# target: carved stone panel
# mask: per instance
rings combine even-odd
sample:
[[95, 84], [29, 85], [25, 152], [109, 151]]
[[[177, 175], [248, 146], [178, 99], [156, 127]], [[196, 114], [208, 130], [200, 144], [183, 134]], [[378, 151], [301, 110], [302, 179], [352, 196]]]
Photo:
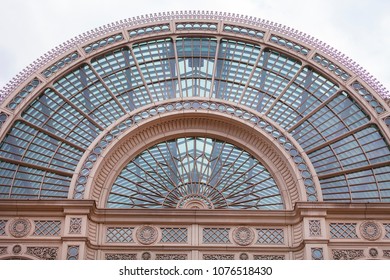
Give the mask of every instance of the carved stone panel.
[[187, 260], [187, 255], [185, 254], [156, 254], [156, 260]]
[[389, 258], [390, 258], [390, 250], [383, 250], [383, 256]]
[[234, 255], [232, 254], [204, 254], [203, 257], [204, 260], [234, 260]]
[[321, 236], [321, 224], [320, 220], [309, 220], [309, 230], [310, 236]]
[[27, 254], [28, 254], [42, 260], [53, 260], [57, 259], [58, 252], [58, 248], [56, 247], [28, 247], [27, 250]]
[[109, 254], [105, 254], [105, 259], [108, 260], [136, 260], [136, 254], [117, 253], [107, 253]]
[[364, 257], [363, 250], [332, 250], [333, 258], [335, 260], [353, 260], [358, 259]]
[[0, 255], [7, 254], [7, 247], [0, 247]]
[[254, 260], [285, 260], [285, 256], [283, 255], [254, 255]]
[[81, 234], [82, 220], [82, 218], [70, 218], [70, 222], [69, 231], [70, 234]]

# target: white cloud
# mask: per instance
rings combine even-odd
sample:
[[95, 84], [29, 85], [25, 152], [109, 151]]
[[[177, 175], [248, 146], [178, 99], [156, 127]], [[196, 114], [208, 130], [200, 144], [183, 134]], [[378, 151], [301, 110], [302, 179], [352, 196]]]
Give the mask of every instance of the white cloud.
[[289, 26], [309, 34], [335, 47], [363, 66], [383, 83], [386, 87], [390, 89], [390, 68], [386, 65], [386, 61], [390, 61], [390, 2], [381, 0], [361, 1], [353, 1], [327, 0], [329, 1], [307, 0], [284, 1], [280, 0], [250, 0], [228, 1], [192, 0], [174, 1], [148, 0], [138, 1], [116, 0], [71, 0], [63, 1], [41, 0], [30, 1], [26, 0], [16, 0], [12, 1], [3, 1], [0, 13], [0, 34], [2, 39], [0, 45], [0, 88], [21, 70], [37, 58], [52, 48], [69, 39], [86, 31], [117, 20], [156, 12], [179, 10], [209, 10], [235, 13], [262, 18]]

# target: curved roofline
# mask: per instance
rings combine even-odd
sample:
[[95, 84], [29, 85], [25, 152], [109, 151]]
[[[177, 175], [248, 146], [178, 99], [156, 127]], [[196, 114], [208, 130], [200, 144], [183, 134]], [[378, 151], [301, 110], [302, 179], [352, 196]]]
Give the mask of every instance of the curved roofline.
[[39, 69], [48, 63], [65, 54], [73, 48], [104, 35], [104, 34], [143, 24], [154, 23], [162, 21], [173, 20], [197, 19], [200, 20], [222, 20], [228, 22], [246, 24], [280, 33], [298, 41], [306, 44], [324, 53], [358, 76], [383, 98], [386, 99], [390, 98], [389, 90], [367, 71], [361, 66], [350, 58], [336, 49], [310, 35], [299, 31], [293, 28], [270, 21], [254, 17], [231, 13], [212, 11], [199, 11], [193, 10], [191, 11], [175, 11], [147, 14], [114, 22], [94, 29], [81, 34], [63, 43], [41, 56], [25, 68], [7, 83], [0, 91], [0, 104], [18, 87]]

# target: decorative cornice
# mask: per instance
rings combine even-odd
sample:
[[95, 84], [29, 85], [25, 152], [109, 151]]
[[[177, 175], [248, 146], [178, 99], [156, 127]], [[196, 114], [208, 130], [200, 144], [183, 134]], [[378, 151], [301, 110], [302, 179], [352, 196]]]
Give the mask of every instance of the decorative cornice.
[[97, 38], [107, 34], [142, 25], [174, 20], [179, 21], [194, 20], [199, 21], [206, 20], [223, 21], [227, 23], [235, 23], [247, 25], [257, 28], [269, 30], [271, 32], [276, 32], [296, 41], [307, 45], [327, 55], [334, 61], [345, 67], [359, 77], [380, 95], [384, 98], [389, 96], [389, 92], [382, 84], [360, 65], [344, 54], [325, 43], [307, 34], [286, 26], [266, 20], [250, 16], [245, 16], [233, 13], [206, 11], [172, 11], [139, 16], [118, 21], [90, 30], [63, 43], [53, 49], [40, 57], [24, 69], [18, 74], [0, 90], [0, 103], [17, 88], [26, 81], [41, 68], [49, 63], [54, 64], [56, 60], [80, 46], [90, 42], [96, 41]]

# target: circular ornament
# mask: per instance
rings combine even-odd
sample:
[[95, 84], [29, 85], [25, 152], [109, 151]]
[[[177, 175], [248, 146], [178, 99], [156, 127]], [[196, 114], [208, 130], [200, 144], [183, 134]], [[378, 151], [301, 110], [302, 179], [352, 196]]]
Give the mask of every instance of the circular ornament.
[[151, 258], [151, 254], [149, 252], [146, 252], [142, 253], [142, 257], [141, 255], [142, 260], [150, 260]]
[[21, 248], [22, 249], [20, 245], [15, 245], [14, 247], [13, 245], [12, 252], [15, 254], [19, 254], [21, 252]]
[[368, 240], [372, 241], [376, 240], [380, 238], [382, 232], [381, 228], [376, 222], [372, 221], [365, 221], [367, 222], [363, 222], [360, 226], [360, 232], [363, 237], [364, 238]]
[[242, 246], [246, 246], [252, 243], [254, 239], [254, 233], [250, 228], [246, 227], [237, 227], [233, 232], [233, 239], [235, 243]]
[[369, 251], [369, 255], [372, 257], [376, 258], [378, 255], [378, 250], [374, 248], [371, 248]]
[[31, 224], [28, 220], [24, 219], [16, 219], [10, 223], [9, 230], [11, 235], [15, 237], [20, 238], [26, 236], [29, 232], [31, 228]]
[[149, 245], [153, 243], [157, 240], [158, 232], [156, 228], [151, 226], [142, 226], [137, 230], [137, 234], [136, 234], [138, 242], [144, 245]]
[[248, 260], [249, 258], [248, 254], [246, 253], [241, 253], [239, 257], [241, 261], [242, 260]]

